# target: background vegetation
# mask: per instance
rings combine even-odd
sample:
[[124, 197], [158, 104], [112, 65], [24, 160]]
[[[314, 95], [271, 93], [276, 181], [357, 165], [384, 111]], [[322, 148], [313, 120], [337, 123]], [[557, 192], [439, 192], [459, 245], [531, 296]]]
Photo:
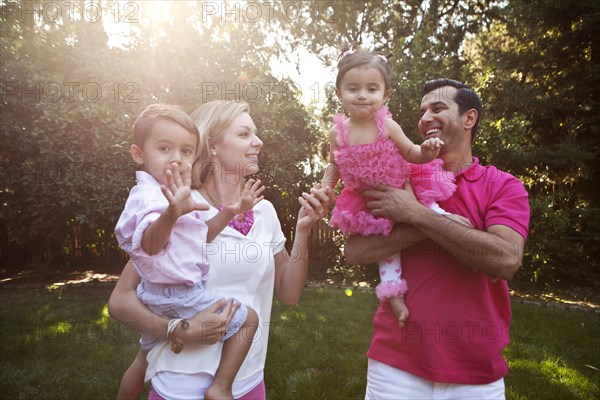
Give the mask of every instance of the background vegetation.
[[[294, 53], [304, 47], [331, 66], [343, 46], [362, 46], [394, 54], [395, 87], [389, 108], [414, 141], [421, 85], [428, 79], [443, 76], [459, 79], [475, 87], [485, 103], [475, 153], [485, 163], [491, 163], [520, 177], [529, 191], [532, 210], [531, 230], [524, 265], [513, 284], [523, 288], [585, 287], [592, 291], [600, 289], [600, 233], [599, 108], [600, 3], [592, 0], [481, 1], [471, 0], [219, 2], [66, 1], [0, 1], [1, 116], [0, 121], [0, 229], [2, 269], [36, 268], [42, 277], [51, 262], [78, 267], [95, 262], [124, 262], [111, 233], [133, 181], [133, 167], [127, 151], [133, 119], [147, 104], [158, 101], [179, 104], [190, 112], [201, 102], [214, 99], [247, 100], [266, 146], [261, 155], [262, 175], [269, 187], [267, 198], [275, 204], [288, 237], [297, 211], [296, 196], [321, 178], [322, 160], [327, 159], [326, 130], [332, 115], [338, 108], [329, 91], [324, 109], [302, 103], [299, 85], [273, 71], [279, 60], [295, 60]], [[311, 268], [313, 278], [354, 283], [369, 279], [368, 269], [343, 264], [339, 248], [343, 238], [325, 234]]]

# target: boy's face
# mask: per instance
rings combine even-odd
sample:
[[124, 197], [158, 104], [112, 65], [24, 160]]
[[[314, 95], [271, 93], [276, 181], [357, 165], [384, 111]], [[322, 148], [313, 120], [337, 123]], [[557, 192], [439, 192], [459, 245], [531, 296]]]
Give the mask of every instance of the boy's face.
[[170, 169], [173, 162], [177, 163], [181, 172], [183, 172], [187, 165], [192, 165], [195, 158], [196, 149], [198, 142], [198, 138], [180, 125], [173, 121], [166, 119], [158, 119], [153, 125], [144, 143], [142, 148], [132, 144], [131, 151], [132, 157], [136, 163], [144, 166], [144, 170], [151, 175], [162, 184], [166, 184], [166, 171]]

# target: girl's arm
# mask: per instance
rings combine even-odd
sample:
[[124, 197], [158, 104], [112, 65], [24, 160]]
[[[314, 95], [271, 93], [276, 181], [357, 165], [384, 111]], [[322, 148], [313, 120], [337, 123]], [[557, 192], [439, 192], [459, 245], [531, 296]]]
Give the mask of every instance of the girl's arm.
[[330, 161], [326, 168], [324, 176], [321, 184], [323, 188], [329, 187], [334, 189], [338, 182], [340, 178], [339, 168], [335, 162], [334, 157], [334, 152], [337, 147], [337, 143], [336, 139], [337, 135], [337, 131], [334, 127], [330, 131]]
[[400, 125], [391, 119], [386, 119], [386, 125], [389, 137], [393, 140], [400, 153], [405, 160], [417, 164], [426, 163], [436, 158], [440, 150], [443, 143], [439, 138], [429, 138], [420, 145], [414, 144], [404, 133]]
[[[163, 339], [167, 339], [167, 331], [169, 320], [154, 313], [143, 304], [139, 299], [136, 292], [136, 288], [140, 280], [133, 264], [130, 260], [126, 265], [108, 301], [108, 310], [111, 317], [116, 320], [137, 330]], [[231, 301], [227, 302], [220, 300], [199, 313], [191, 319], [188, 320], [189, 326], [187, 330], [178, 329], [174, 337], [175, 342], [184, 343], [215, 344], [225, 334], [230, 320], [238, 306], [233, 305]], [[223, 308], [221, 314], [216, 312]]]
[[325, 215], [326, 215], [329, 209], [329, 205], [334, 201], [335, 197], [331, 187], [326, 187], [322, 188], [320, 184], [316, 184], [311, 190], [311, 194], [303, 193], [303, 197], [298, 199], [302, 206], [299, 210], [291, 256], [285, 249], [275, 255], [275, 292], [279, 298], [286, 304], [291, 305], [296, 304], [300, 297], [305, 285], [308, 267], [308, 240], [310, 233], [311, 227]]

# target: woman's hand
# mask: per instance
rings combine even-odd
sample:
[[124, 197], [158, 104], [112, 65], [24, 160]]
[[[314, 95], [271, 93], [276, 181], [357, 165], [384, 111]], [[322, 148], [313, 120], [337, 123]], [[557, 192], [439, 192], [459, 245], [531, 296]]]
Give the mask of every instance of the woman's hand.
[[175, 342], [184, 344], [189, 343], [193, 343], [210, 345], [220, 341], [227, 331], [227, 327], [236, 311], [240, 305], [238, 302], [234, 303], [232, 299], [227, 300], [221, 299], [197, 314], [192, 318], [188, 320], [189, 325], [186, 330], [178, 329], [176, 330], [173, 338]]
[[333, 191], [330, 187], [323, 188], [320, 183], [318, 183], [310, 189], [310, 193], [302, 193], [302, 197], [299, 197], [298, 200], [302, 206], [299, 210], [297, 224], [297, 230], [310, 230], [314, 224], [328, 214], [330, 205], [335, 201], [335, 195]]

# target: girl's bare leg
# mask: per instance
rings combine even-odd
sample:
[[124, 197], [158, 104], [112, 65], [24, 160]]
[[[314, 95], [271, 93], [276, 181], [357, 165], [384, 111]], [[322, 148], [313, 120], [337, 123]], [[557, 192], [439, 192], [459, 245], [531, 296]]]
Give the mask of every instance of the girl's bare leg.
[[390, 298], [389, 301], [392, 309], [400, 327], [403, 327], [408, 319], [409, 315], [409, 311], [405, 303], [403, 294], [399, 296]]

